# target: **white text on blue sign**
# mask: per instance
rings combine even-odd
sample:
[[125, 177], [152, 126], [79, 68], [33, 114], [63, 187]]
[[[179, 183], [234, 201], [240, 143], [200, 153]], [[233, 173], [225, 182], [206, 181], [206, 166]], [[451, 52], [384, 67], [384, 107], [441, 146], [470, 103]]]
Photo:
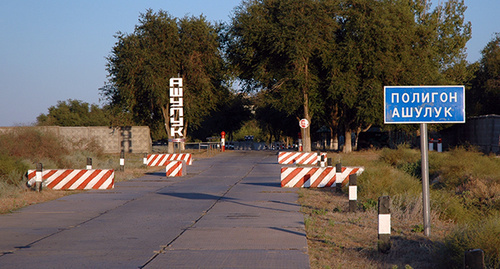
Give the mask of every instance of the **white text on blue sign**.
[[384, 123], [461, 123], [465, 122], [465, 105], [464, 86], [386, 86], [384, 89]]

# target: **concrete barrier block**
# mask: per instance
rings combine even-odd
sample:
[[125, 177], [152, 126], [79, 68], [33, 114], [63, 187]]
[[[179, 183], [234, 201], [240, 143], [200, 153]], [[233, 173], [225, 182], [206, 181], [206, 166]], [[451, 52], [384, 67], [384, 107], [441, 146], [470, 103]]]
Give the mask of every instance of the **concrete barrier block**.
[[[95, 189], [110, 189], [114, 188], [114, 176], [115, 178], [114, 170], [110, 169], [47, 169], [42, 171], [43, 187], [46, 188], [61, 190], [72, 190]], [[36, 170], [28, 170], [28, 186], [34, 186], [36, 179]]]

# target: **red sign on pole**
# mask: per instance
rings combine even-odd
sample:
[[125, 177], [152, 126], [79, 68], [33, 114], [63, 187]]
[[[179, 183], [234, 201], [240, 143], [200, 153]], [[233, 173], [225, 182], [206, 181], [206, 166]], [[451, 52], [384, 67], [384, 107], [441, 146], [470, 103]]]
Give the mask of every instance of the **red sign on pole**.
[[306, 119], [302, 119], [299, 121], [299, 125], [301, 128], [305, 128], [304, 129], [309, 127], [309, 121]]

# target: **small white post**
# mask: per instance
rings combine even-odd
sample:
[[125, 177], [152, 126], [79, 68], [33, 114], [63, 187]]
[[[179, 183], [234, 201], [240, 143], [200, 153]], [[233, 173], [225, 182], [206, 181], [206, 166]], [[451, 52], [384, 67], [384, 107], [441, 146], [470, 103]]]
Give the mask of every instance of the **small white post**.
[[349, 175], [349, 211], [352, 212], [356, 212], [357, 208], [357, 176], [356, 174], [353, 174]]
[[125, 161], [124, 157], [125, 153], [124, 155], [124, 150], [122, 150], [120, 156], [120, 171], [122, 171], [123, 173], [124, 169]]
[[92, 163], [92, 158], [88, 157], [87, 159], [87, 163], [86, 168], [87, 170], [91, 170], [93, 168]]
[[378, 212], [378, 250], [383, 253], [388, 253], [391, 247], [390, 237], [391, 229], [391, 225], [390, 202], [390, 196], [383, 196], [379, 197]]

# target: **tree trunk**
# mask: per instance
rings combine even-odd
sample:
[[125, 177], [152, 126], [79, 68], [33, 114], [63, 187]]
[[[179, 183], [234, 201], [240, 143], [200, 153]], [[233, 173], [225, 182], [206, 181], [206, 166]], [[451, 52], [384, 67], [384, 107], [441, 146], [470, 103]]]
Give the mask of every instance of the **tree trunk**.
[[339, 150], [339, 146], [338, 133], [336, 132], [335, 131], [332, 135], [331, 142], [331, 146], [329, 147], [333, 150], [337, 151]]
[[[171, 139], [170, 130], [170, 124], [169, 109], [169, 105], [168, 103], [166, 107], [162, 106], [162, 112], [165, 124], [165, 129], [167, 134], [167, 138], [170, 140]], [[174, 153], [174, 143], [169, 141], [168, 144], [167, 153]]]
[[306, 152], [311, 152], [312, 150], [311, 139], [311, 118], [309, 109], [308, 84], [308, 60], [307, 58], [303, 58], [304, 66], [305, 84], [302, 89], [303, 93], [303, 98], [304, 118], [308, 120], [309, 121], [309, 125], [308, 127], [304, 129], [303, 136], [303, 151]]
[[345, 143], [343, 151], [345, 153], [351, 153], [352, 151], [352, 143], [351, 130], [350, 130], [347, 128], [346, 127], [345, 134]]
[[354, 149], [356, 152], [358, 149], [359, 135], [361, 132], [365, 132], [367, 131], [371, 128], [372, 124], [371, 124], [365, 129], [360, 128], [362, 127], [358, 127], [356, 133]]
[[[188, 123], [186, 120], [184, 123], [183, 135], [185, 139], [187, 136], [187, 131]], [[185, 142], [181, 142], [180, 145], [180, 147], [181, 151], [185, 151]]]

